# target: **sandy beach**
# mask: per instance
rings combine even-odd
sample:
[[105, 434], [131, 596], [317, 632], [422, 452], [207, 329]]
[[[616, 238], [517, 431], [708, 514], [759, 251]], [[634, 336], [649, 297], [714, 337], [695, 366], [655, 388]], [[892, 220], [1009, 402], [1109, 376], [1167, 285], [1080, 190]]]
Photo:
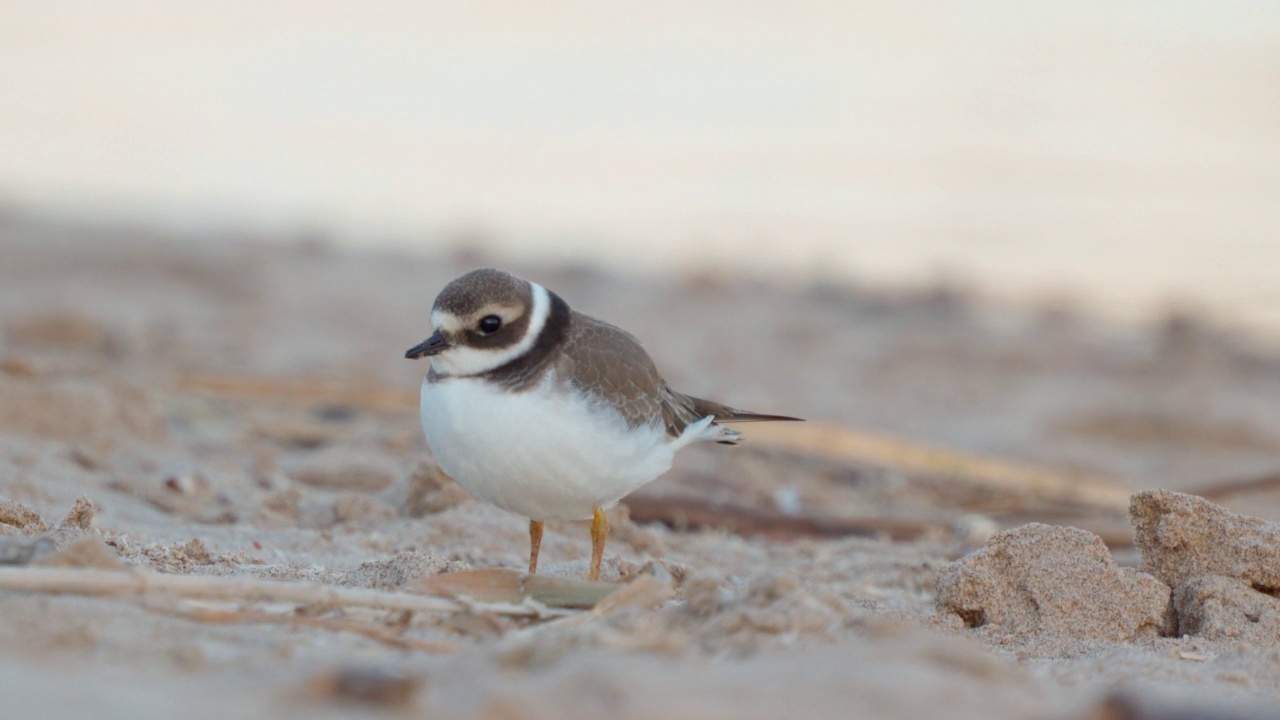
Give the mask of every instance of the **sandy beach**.
[[524, 520], [476, 502], [433, 466], [416, 414], [422, 366], [401, 356], [423, 336], [430, 299], [454, 275], [498, 260], [474, 252], [432, 257], [297, 241], [227, 238], [205, 242], [133, 228], [55, 225], [11, 213], [0, 222], [0, 678], [7, 717], [352, 717], [376, 714], [488, 718], [617, 717], [1119, 718], [1272, 717], [1280, 689], [1277, 452], [1280, 447], [1280, 361], [1246, 335], [1185, 313], [1142, 326], [1118, 325], [1066, 304], [1010, 305], [949, 284], [891, 287], [796, 283], [729, 274], [617, 275], [583, 266], [505, 265], [560, 292], [573, 306], [632, 330], [676, 388], [734, 404], [807, 417], [805, 425], [750, 428], [743, 448], [693, 447], [670, 473], [615, 509], [602, 589], [582, 582], [590, 545], [583, 523], [550, 523], [542, 550], [544, 585], [519, 578], [528, 545]]

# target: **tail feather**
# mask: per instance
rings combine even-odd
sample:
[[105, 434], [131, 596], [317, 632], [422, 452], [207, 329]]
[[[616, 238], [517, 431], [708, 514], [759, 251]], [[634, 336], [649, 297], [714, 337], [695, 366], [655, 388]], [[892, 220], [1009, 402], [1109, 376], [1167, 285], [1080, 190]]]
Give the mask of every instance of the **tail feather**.
[[689, 401], [694, 412], [699, 416], [712, 415], [718, 423], [756, 422], [777, 421], [803, 421], [802, 418], [787, 416], [752, 412], [735, 408], [703, 399], [690, 396], [683, 396]]
[[751, 412], [675, 392], [667, 388], [663, 404], [663, 415], [668, 434], [682, 444], [694, 441], [710, 441], [728, 445], [738, 445], [743, 439], [738, 431], [723, 426], [722, 423], [780, 421], [803, 421], [795, 417]]

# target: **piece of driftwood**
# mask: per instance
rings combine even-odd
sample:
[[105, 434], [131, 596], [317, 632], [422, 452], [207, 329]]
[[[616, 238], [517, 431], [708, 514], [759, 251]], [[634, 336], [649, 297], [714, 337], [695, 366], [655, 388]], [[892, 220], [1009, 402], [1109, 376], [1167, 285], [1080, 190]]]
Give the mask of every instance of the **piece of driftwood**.
[[405, 412], [415, 410], [418, 406], [416, 387], [397, 389], [365, 381], [306, 378], [281, 379], [218, 375], [191, 375], [180, 376], [177, 385], [180, 391], [244, 400], [266, 400], [287, 402], [304, 405], [344, 407], [377, 412]]
[[168, 608], [149, 607], [150, 610], [191, 621], [212, 624], [241, 624], [252, 623], [289, 625], [295, 627], [308, 627], [357, 634], [395, 648], [434, 653], [450, 653], [459, 651], [461, 646], [453, 643], [426, 641], [406, 637], [384, 626], [349, 618], [321, 617], [257, 610], [223, 609], [198, 607]]
[[359, 607], [432, 613], [484, 613], [515, 617], [545, 618], [562, 616], [573, 612], [532, 603], [485, 603], [446, 598], [355, 588], [343, 588], [304, 582], [283, 581], [236, 577], [161, 574], [142, 570], [117, 571], [113, 570], [25, 567], [21, 568], [0, 568], [0, 590], [74, 594], [98, 596], [162, 594], [179, 597], [244, 602], [287, 602], [319, 607]]
[[1280, 490], [1280, 473], [1271, 473], [1265, 475], [1206, 483], [1202, 487], [1186, 490], [1187, 493], [1201, 496], [1211, 500], [1219, 501], [1234, 495], [1245, 493], [1273, 491]]
[[794, 539], [802, 537], [887, 537], [894, 540], [912, 540], [931, 532], [950, 532], [946, 524], [913, 519], [885, 518], [846, 518], [793, 515], [741, 505], [722, 503], [699, 497], [682, 495], [655, 495], [637, 492], [623, 500], [633, 521], [641, 523], [659, 522], [680, 529], [716, 529], [744, 536], [760, 536], [776, 539]]
[[[926, 535], [942, 536], [955, 535], [955, 526], [945, 519], [893, 518], [851, 518], [793, 515], [736, 504], [718, 502], [695, 496], [677, 495], [657, 495], [640, 492], [623, 500], [633, 521], [643, 523], [657, 522], [678, 529], [716, 529], [744, 536], [758, 536], [781, 540], [790, 540], [805, 537], [825, 538], [844, 537], [883, 537], [896, 541], [911, 541]], [[1033, 522], [1075, 526], [1099, 535], [1108, 546], [1114, 548], [1131, 547], [1134, 541], [1132, 529], [1126, 518], [1068, 513], [1047, 515], [1031, 512], [1016, 512], [989, 516], [1002, 529]]]
[[765, 446], [838, 461], [852, 462], [947, 478], [1012, 494], [1030, 495], [1055, 503], [1115, 510], [1127, 508], [1130, 490], [1111, 480], [1090, 475], [1022, 464], [881, 436], [827, 423], [810, 422], [802, 424], [778, 424], [760, 423], [740, 428], [749, 441]]

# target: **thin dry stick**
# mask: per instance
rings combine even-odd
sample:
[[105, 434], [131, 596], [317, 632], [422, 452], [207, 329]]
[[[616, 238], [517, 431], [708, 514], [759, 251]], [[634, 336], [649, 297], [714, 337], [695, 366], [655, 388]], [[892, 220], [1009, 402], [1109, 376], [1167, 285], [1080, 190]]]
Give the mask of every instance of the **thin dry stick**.
[[640, 523], [661, 522], [671, 527], [714, 528], [745, 536], [758, 535], [776, 539], [794, 539], [800, 537], [839, 537], [850, 536], [873, 537], [884, 535], [894, 540], [915, 540], [930, 532], [948, 532], [949, 524], [939, 521], [886, 518], [843, 518], [787, 515], [780, 512], [736, 504], [722, 503], [701, 497], [672, 495], [656, 495], [642, 491], [628, 497], [623, 501], [632, 520]]
[[339, 588], [311, 583], [210, 576], [164, 575], [142, 570], [127, 571], [57, 568], [0, 568], [0, 590], [103, 595], [162, 593], [180, 597], [227, 600], [242, 602], [289, 602], [317, 606], [358, 607], [433, 613], [477, 612], [508, 616], [545, 618], [572, 614], [571, 611], [547, 608], [532, 604], [476, 603], [444, 598], [352, 588]]
[[1254, 477], [1222, 480], [1211, 482], [1186, 490], [1185, 492], [1218, 501], [1236, 494], [1252, 492], [1272, 491], [1280, 487], [1280, 473], [1273, 473]]
[[417, 394], [402, 388], [392, 388], [358, 380], [337, 381], [317, 378], [296, 378], [290, 379], [258, 378], [222, 375], [185, 375], [178, 380], [179, 390], [243, 400], [267, 400], [314, 405], [318, 404], [341, 405], [370, 411], [394, 413], [411, 411], [418, 407]]
[[1006, 492], [1025, 493], [1050, 501], [1114, 510], [1127, 510], [1130, 491], [1116, 482], [1105, 478], [1006, 461], [862, 432], [832, 424], [811, 422], [804, 425], [762, 423], [744, 430], [747, 439], [771, 447], [841, 461], [861, 462], [894, 469], [954, 477], [969, 483]]
[[384, 627], [346, 618], [327, 618], [291, 615], [253, 610], [224, 610], [204, 608], [152, 608], [154, 611], [197, 622], [221, 624], [254, 623], [286, 624], [298, 627], [316, 627], [329, 630], [354, 633], [397, 648], [437, 653], [450, 653], [459, 651], [461, 646], [451, 643], [424, 641], [404, 637]]

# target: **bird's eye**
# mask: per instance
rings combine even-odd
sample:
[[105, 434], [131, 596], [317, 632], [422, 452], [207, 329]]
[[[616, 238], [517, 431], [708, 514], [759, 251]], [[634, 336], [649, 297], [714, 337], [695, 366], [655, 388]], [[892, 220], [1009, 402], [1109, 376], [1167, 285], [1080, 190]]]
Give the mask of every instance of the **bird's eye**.
[[488, 335], [496, 332], [501, 328], [502, 324], [501, 318], [495, 315], [488, 315], [480, 320], [478, 326], [480, 331], [484, 334]]

